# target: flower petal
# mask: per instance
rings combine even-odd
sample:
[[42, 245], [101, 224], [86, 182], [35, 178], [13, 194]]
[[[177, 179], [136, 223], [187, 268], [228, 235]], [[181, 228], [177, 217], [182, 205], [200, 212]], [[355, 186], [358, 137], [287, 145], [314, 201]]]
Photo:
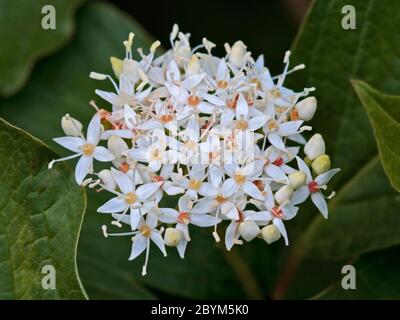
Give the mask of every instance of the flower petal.
[[294, 192], [290, 202], [292, 205], [296, 205], [305, 202], [306, 200], [310, 194], [309, 188], [306, 186], [302, 186]]
[[285, 241], [286, 246], [290, 245], [289, 244], [288, 238], [287, 234], [286, 229], [282, 220], [277, 218], [274, 218], [273, 220], [273, 224], [277, 227], [283, 237]]
[[291, 135], [296, 134], [303, 122], [302, 120], [297, 120], [299, 121], [290, 121], [283, 123], [282, 122], [279, 126], [279, 134], [282, 136], [287, 136]]
[[154, 182], [150, 183], [144, 184], [137, 188], [136, 193], [138, 199], [142, 201], [147, 199], [153, 195], [160, 187], [163, 183], [164, 182]]
[[273, 132], [268, 133], [268, 139], [272, 145], [280, 150], [285, 151], [285, 146], [282, 140], [282, 138], [277, 131], [273, 131]]
[[87, 142], [94, 145], [97, 145], [99, 141], [101, 132], [100, 120], [100, 116], [96, 113], [91, 120], [88, 126], [87, 133]]
[[131, 254], [129, 258], [129, 260], [133, 260], [143, 252], [149, 244], [149, 239], [140, 234], [136, 236], [133, 242], [131, 250]]
[[110, 200], [97, 209], [97, 212], [104, 213], [116, 213], [125, 211], [127, 209], [128, 205], [123, 199], [116, 197], [115, 197]]
[[82, 153], [81, 146], [85, 143], [83, 139], [79, 137], [72, 137], [66, 136], [68, 137], [64, 137], [54, 138], [53, 140], [60, 145], [67, 149], [72, 151], [76, 153]]
[[139, 224], [140, 220], [142, 216], [139, 209], [131, 209], [130, 214], [130, 223], [132, 230], [136, 230]]
[[230, 178], [226, 180], [225, 181], [222, 187], [222, 193], [225, 199], [226, 198], [232, 196], [235, 192], [237, 188], [237, 186], [234, 180], [235, 179]]
[[164, 242], [160, 233], [155, 231], [152, 231], [150, 237], [152, 241], [153, 241], [163, 254], [164, 256], [168, 256], [167, 255], [165, 248]]
[[334, 175], [340, 171], [340, 169], [332, 169], [318, 176], [315, 180], [318, 184], [318, 185], [322, 185], [320, 186], [327, 184]]
[[312, 201], [322, 214], [326, 220], [328, 217], [328, 210], [327, 203], [325, 199], [320, 192], [313, 192], [315, 193], [311, 193], [311, 197]]
[[102, 146], [97, 146], [93, 154], [94, 158], [99, 161], [106, 162], [114, 160], [115, 158], [114, 156], [109, 150]]
[[92, 169], [93, 161], [93, 157], [91, 156], [82, 155], [77, 164], [75, 170], [75, 179], [79, 186], [80, 185], [81, 185], [83, 181], [86, 176]]
[[213, 226], [221, 221], [221, 219], [217, 219], [216, 217], [206, 214], [191, 214], [190, 219], [191, 224], [201, 227], [208, 227]]
[[113, 177], [118, 186], [122, 193], [126, 194], [134, 191], [134, 186], [133, 182], [129, 177], [129, 176], [113, 168], [112, 167], [111, 172]]
[[306, 182], [307, 180], [307, 184], [308, 183], [312, 181], [312, 176], [309, 168], [306, 164], [300, 157], [296, 156], [296, 158], [299, 170], [305, 173], [307, 177]]
[[246, 100], [242, 94], [239, 94], [239, 97], [237, 101], [235, 113], [236, 117], [236, 119], [240, 120], [241, 118], [246, 119], [248, 119], [249, 109], [248, 104]]
[[253, 198], [262, 201], [264, 200], [264, 197], [261, 192], [256, 186], [254, 183], [247, 181], [243, 186], [243, 191], [252, 197]]

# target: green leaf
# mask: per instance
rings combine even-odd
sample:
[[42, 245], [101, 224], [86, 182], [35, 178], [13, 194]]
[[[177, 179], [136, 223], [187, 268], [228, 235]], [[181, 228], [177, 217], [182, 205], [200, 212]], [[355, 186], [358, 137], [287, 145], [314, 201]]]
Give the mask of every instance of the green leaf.
[[368, 254], [359, 259], [354, 265], [356, 273], [356, 289], [350, 289], [344, 290], [341, 283], [346, 274], [341, 274], [341, 278], [337, 284], [331, 286], [313, 298], [316, 299], [400, 299], [400, 275], [398, 271], [400, 267], [400, 246]]
[[[208, 229], [204, 231], [193, 228], [192, 242], [188, 247], [185, 260], [179, 258], [174, 248], [170, 248], [166, 259], [154, 246], [150, 253], [148, 274], [145, 278], [141, 276], [142, 257], [132, 262], [128, 261], [131, 243], [130, 238], [103, 238], [101, 226], [110, 222], [109, 216], [97, 213], [96, 209], [110, 198], [110, 194], [90, 192], [88, 198], [88, 211], [83, 224], [78, 253], [78, 264], [81, 276], [90, 297], [105, 297], [104, 287], [108, 285], [107, 297], [122, 298], [155, 298], [148, 288], [186, 298], [239, 298], [245, 296], [261, 298], [263, 294], [246, 263], [240, 256], [240, 252], [234, 251], [225, 257], [222, 250], [217, 247]], [[96, 88], [107, 89], [104, 83], [89, 79], [90, 71], [112, 74], [109, 58], [113, 56], [121, 57], [125, 53], [122, 43], [131, 31], [135, 33], [134, 47], [148, 49], [153, 40], [138, 24], [111, 7], [102, 3], [91, 3], [81, 9], [77, 16], [77, 32], [75, 38], [64, 50], [39, 63], [26, 88], [14, 97], [0, 102], [0, 114], [10, 121], [36, 135], [53, 146], [52, 138], [63, 134], [60, 125], [60, 119], [66, 113], [87, 123], [94, 111], [87, 103], [95, 97], [100, 107], [104, 102], [93, 93]], [[113, 280], [102, 281], [112, 273]]]
[[354, 80], [353, 85], [368, 115], [374, 130], [376, 140], [385, 171], [390, 180], [393, 187], [398, 191], [400, 191], [400, 146], [399, 140], [400, 134], [400, 96], [396, 96], [386, 95], [374, 89], [364, 82]]
[[[367, 117], [354, 92], [350, 80], [356, 78], [365, 80], [380, 90], [390, 93], [400, 92], [400, 37], [397, 31], [400, 27], [400, 3], [395, 0], [382, 1], [376, 0], [316, 0], [295, 42], [293, 49], [294, 64], [305, 63], [308, 68], [292, 76], [288, 84], [295, 87], [315, 86], [319, 105], [316, 115], [311, 124], [316, 132], [323, 134], [334, 167], [343, 169], [332, 181], [331, 186], [335, 188], [338, 195], [330, 203], [329, 219], [325, 221], [315, 210], [300, 210], [299, 219], [289, 231], [293, 246], [291, 252], [282, 264], [282, 271], [275, 289], [275, 297], [283, 297], [290, 287], [294, 288], [297, 270], [310, 259], [318, 259], [342, 261], [369, 251], [388, 247], [400, 243], [400, 203], [398, 194], [393, 190], [382, 169], [377, 152], [373, 131]], [[341, 12], [344, 5], [353, 5], [356, 10], [356, 30], [343, 30], [341, 23], [344, 16]]]
[[[28, 78], [35, 61], [44, 56], [54, 51], [64, 45], [73, 32], [73, 15], [76, 10], [84, 0], [72, 0], [68, 1], [58, 0], [53, 0], [49, 1], [45, 0], [26, 1], [20, 0], [0, 0], [0, 6], [3, 10], [0, 13], [0, 38], [2, 41], [0, 53], [0, 96], [7, 96], [12, 94], [21, 88]], [[42, 8], [46, 5], [53, 5], [56, 11], [56, 29], [50, 29], [46, 30], [42, 28], [42, 19], [47, 15], [42, 13]]]
[[[56, 157], [54, 153], [40, 141], [21, 130], [0, 119], [0, 267], [0, 300], [5, 299], [85, 299], [86, 295], [79, 279], [76, 266], [76, 251], [78, 239], [86, 204], [86, 199], [84, 191], [75, 185], [72, 171], [66, 166], [62, 165], [50, 171], [47, 167], [49, 162]], [[55, 267], [55, 289], [43, 289], [41, 280], [50, 272], [42, 268], [47, 265]]]

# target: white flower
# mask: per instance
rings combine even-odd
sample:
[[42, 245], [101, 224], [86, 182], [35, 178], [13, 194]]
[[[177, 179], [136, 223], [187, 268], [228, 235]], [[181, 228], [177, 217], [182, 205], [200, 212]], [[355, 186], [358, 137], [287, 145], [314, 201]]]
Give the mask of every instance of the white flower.
[[109, 191], [114, 193], [116, 196], [97, 209], [98, 212], [103, 213], [117, 213], [122, 212], [123, 216], [130, 209], [130, 222], [132, 230], [136, 229], [140, 221], [141, 216], [147, 213], [148, 208], [142, 204], [153, 195], [162, 184], [162, 182], [154, 182], [141, 185], [137, 189], [131, 178], [127, 175], [113, 168], [111, 169], [112, 175], [121, 192], [109, 190]]
[[100, 122], [100, 118], [97, 113], [92, 119], [89, 124], [87, 132], [87, 136], [85, 139], [81, 134], [81, 137], [62, 137], [53, 139], [55, 142], [68, 149], [76, 153], [74, 155], [54, 160], [49, 163], [49, 169], [56, 162], [62, 161], [78, 157], [80, 157], [75, 169], [75, 180], [80, 186], [87, 174], [93, 170], [93, 158], [99, 161], [105, 162], [112, 161], [114, 157], [106, 148], [96, 145], [99, 143], [101, 131]]
[[261, 173], [262, 167], [257, 166], [258, 162], [253, 162], [241, 167], [238, 165], [233, 164], [224, 166], [226, 174], [230, 177], [224, 182], [222, 189], [223, 195], [225, 197], [229, 197], [239, 192], [243, 192], [254, 198], [254, 199], [263, 200], [263, 196], [253, 181], [257, 179]]
[[[339, 169], [332, 169], [318, 176], [314, 180], [308, 167], [302, 159], [298, 157], [296, 157], [299, 169], [306, 174], [306, 185], [296, 190], [293, 196], [292, 201], [297, 204], [304, 202], [308, 197], [311, 193], [311, 199], [312, 201], [326, 219], [328, 218], [328, 210], [327, 203], [321, 191], [327, 188], [326, 185], [335, 174], [341, 170]], [[333, 192], [328, 198], [334, 196]]]
[[199, 214], [191, 212], [192, 205], [190, 197], [184, 196], [179, 199], [178, 204], [179, 211], [171, 208], [160, 208], [159, 211], [160, 211], [159, 220], [165, 223], [172, 224], [176, 224], [176, 230], [179, 230], [183, 235], [178, 243], [177, 248], [179, 254], [183, 259], [188, 241], [190, 241], [189, 230], [188, 225], [191, 224], [195, 225], [199, 227], [208, 227], [212, 226], [221, 220], [215, 217], [205, 214]]
[[157, 220], [155, 215], [148, 214], [146, 220], [141, 219], [138, 225], [139, 232], [133, 237], [133, 241], [131, 250], [131, 254], [128, 260], [133, 260], [141, 254], [146, 249], [146, 254], [145, 263], [142, 270], [142, 276], [147, 275], [147, 268], [150, 246], [150, 239], [158, 247], [165, 257], [167, 256], [163, 239], [160, 231], [156, 229], [157, 225]]

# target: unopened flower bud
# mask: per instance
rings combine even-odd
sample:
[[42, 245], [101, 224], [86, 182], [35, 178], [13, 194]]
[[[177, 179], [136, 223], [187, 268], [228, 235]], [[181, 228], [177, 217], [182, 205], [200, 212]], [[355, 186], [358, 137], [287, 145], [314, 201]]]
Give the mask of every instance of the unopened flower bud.
[[249, 220], [250, 221], [244, 221], [240, 223], [238, 230], [241, 237], [247, 241], [250, 241], [257, 237], [260, 232], [260, 229], [258, 225], [253, 221]]
[[330, 157], [327, 155], [325, 154], [318, 157], [313, 161], [311, 166], [316, 175], [319, 175], [326, 172], [330, 169], [331, 165]]
[[112, 136], [108, 139], [107, 146], [109, 150], [116, 158], [120, 158], [122, 153], [128, 150], [129, 149], [126, 143], [121, 137], [117, 136]]
[[66, 114], [63, 118], [62, 116], [61, 125], [64, 132], [67, 136], [72, 136], [79, 137], [81, 134], [83, 126], [82, 125], [79, 121]]
[[165, 245], [170, 246], [177, 246], [180, 241], [182, 236], [180, 231], [175, 228], [169, 227], [165, 230], [164, 241]]
[[288, 177], [291, 184], [294, 189], [296, 189], [304, 185], [306, 181], [306, 175], [304, 172], [300, 171], [296, 171], [291, 173], [290, 173]]
[[276, 192], [274, 196], [275, 199], [280, 205], [290, 199], [293, 193], [293, 187], [290, 185], [284, 185], [277, 191]]
[[298, 114], [299, 119], [306, 121], [308, 121], [312, 119], [316, 111], [317, 105], [317, 100], [315, 97], [311, 96], [306, 98], [302, 100], [296, 104], [296, 110]]
[[325, 143], [321, 135], [319, 134], [314, 134], [305, 145], [304, 150], [305, 153], [310, 160], [313, 160], [319, 156], [323, 154], [325, 154]]
[[239, 41], [235, 42], [231, 49], [229, 57], [229, 62], [231, 63], [238, 68], [240, 68], [244, 65], [246, 61], [245, 59], [246, 51], [246, 47], [242, 41]]
[[196, 54], [193, 54], [189, 62], [188, 63], [187, 70], [189, 75], [193, 75], [201, 73], [201, 69], [200, 62]]
[[112, 176], [111, 171], [107, 169], [103, 169], [105, 170], [101, 170], [98, 174], [99, 178], [101, 179], [103, 184], [107, 189], [111, 190], [115, 190], [117, 186], [115, 181], [113, 177]]
[[281, 235], [278, 229], [273, 223], [262, 228], [261, 231], [262, 238], [269, 244], [270, 244], [278, 240], [281, 236]]

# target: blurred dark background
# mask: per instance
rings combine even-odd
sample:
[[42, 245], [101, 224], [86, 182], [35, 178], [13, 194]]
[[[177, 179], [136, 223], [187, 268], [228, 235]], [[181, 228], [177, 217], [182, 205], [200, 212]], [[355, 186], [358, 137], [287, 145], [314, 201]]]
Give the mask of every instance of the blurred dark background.
[[260, 54], [264, 54], [266, 63], [275, 74], [282, 69], [282, 61], [284, 53], [291, 45], [311, 0], [250, 0], [238, 1], [230, 0], [174, 1], [145, 1], [107, 0], [136, 19], [150, 34], [161, 41], [164, 46], [169, 46], [169, 34], [174, 23], [178, 23], [181, 31], [191, 33], [191, 45], [198, 45], [204, 37], [217, 44], [214, 53], [218, 55], [224, 55], [223, 43], [227, 42], [231, 44], [241, 39], [256, 58]]

